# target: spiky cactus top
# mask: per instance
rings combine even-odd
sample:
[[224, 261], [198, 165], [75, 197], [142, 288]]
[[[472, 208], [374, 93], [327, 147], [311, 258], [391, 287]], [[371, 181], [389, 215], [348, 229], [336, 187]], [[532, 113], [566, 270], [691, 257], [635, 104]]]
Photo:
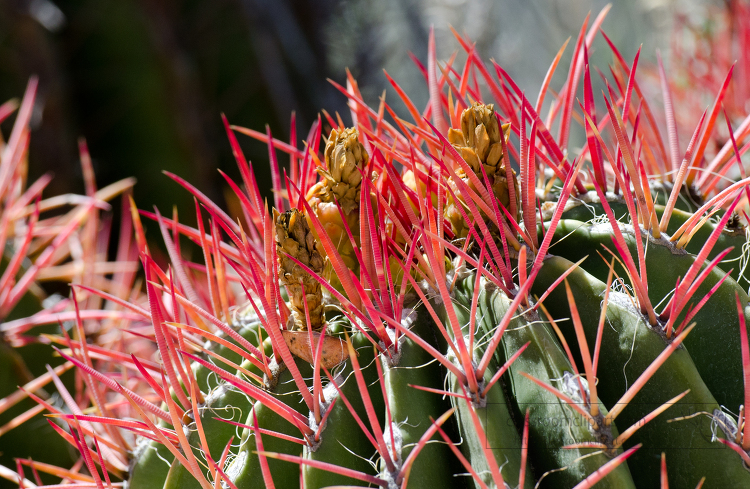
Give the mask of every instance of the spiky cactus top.
[[[338, 88], [349, 98], [356, 132], [326, 118], [333, 130], [322, 153], [323, 120], [315, 121], [303, 150], [249, 129], [235, 128], [292, 155], [286, 190], [274, 188], [274, 214], [260, 203], [264, 200], [232, 131], [226, 127], [246, 187], [232, 183], [247, 219], [238, 223], [189, 184], [175, 177], [199, 199], [197, 229], [144, 211], [160, 225], [171, 258], [170, 269], [162, 270], [146, 248], [139, 220], [135, 221], [148, 301], [125, 306], [138, 317], [139, 332], [158, 345], [160, 361], [60, 336], [61, 355], [77, 366], [83, 381], [77, 398], [59, 384], [67, 409], [41, 404], [70, 424], [63, 436], [80, 449], [88, 485], [102, 487], [117, 476], [138, 489], [375, 486], [386, 488], [631, 488], [639, 487], [716, 488], [750, 486], [750, 425], [745, 419], [750, 401], [750, 351], [746, 331], [750, 302], [743, 283], [747, 236], [726, 225], [747, 207], [750, 179], [706, 187], [689, 175], [722, 174], [750, 137], [746, 125], [735, 139], [730, 120], [726, 153], [693, 161], [714, 127], [724, 90], [699, 122], [680, 163], [674, 134], [669, 155], [636, 77], [637, 57], [631, 66], [612, 45], [617, 60], [601, 113], [593, 96], [588, 51], [602, 26], [606, 10], [589, 25], [587, 18], [576, 43], [567, 80], [553, 101], [546, 97], [561, 51], [534, 106], [501, 65], [489, 70], [466, 38], [456, 37], [468, 54], [464, 67], [438, 64], [431, 34], [425, 71], [430, 93], [429, 107], [421, 109], [392, 81], [413, 119], [385, 118], [386, 100], [377, 110], [365, 105], [354, 78]], [[176, 249], [178, 232], [202, 247], [204, 263], [187, 264]], [[568, 142], [574, 121], [582, 121], [587, 145], [574, 157]], [[704, 204], [680, 198], [691, 181]], [[582, 104], [575, 104], [578, 80], [583, 84]], [[326, 161], [326, 172], [315, 172], [319, 161]], [[538, 113], [549, 103], [547, 121]], [[202, 208], [211, 212], [206, 228]]]

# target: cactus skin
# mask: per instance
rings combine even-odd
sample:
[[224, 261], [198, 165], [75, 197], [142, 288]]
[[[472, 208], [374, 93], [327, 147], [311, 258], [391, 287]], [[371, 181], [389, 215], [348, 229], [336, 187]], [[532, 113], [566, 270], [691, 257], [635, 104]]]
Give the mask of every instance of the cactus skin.
[[[549, 327], [533, 311], [513, 319], [502, 337], [502, 347], [496, 351], [501, 365], [525, 344], [530, 343], [524, 352], [510, 367], [506, 375], [509, 396], [515, 409], [516, 420], [528, 409], [530, 413], [530, 449], [538, 479], [546, 472], [566, 467], [566, 470], [549, 474], [540, 487], [565, 487], [583, 479], [611, 459], [604, 454], [589, 455], [593, 450], [566, 449], [558, 450], [549, 448], [596, 441], [588, 425], [578, 415], [553, 395], [519, 374], [525, 372], [551, 385], [562, 378], [564, 372], [572, 373], [572, 368]], [[480, 324], [485, 334], [490, 334], [509, 309], [510, 301], [501, 291], [491, 290], [480, 293], [479, 313], [484, 318]], [[626, 466], [620, 466], [602, 482], [602, 487], [623, 488], [635, 487]], [[474, 280], [466, 279], [457, 288], [466, 287]], [[612, 425], [612, 435], [617, 437], [617, 428]], [[602, 407], [602, 413], [606, 416], [606, 409]]]
[[[742, 367], [736, 306], [733, 302], [736, 292], [747, 305], [747, 295], [732, 278], [727, 278], [708, 302], [692, 319], [699, 325], [686, 339], [685, 345], [689, 350], [698, 370], [706, 384], [721, 405], [730, 406], [742, 404]], [[558, 225], [550, 252], [575, 262], [589, 254], [589, 258], [581, 266], [600, 281], [606, 281], [609, 268], [605, 261], [595, 254], [597, 250], [606, 253], [603, 246], [613, 248], [611, 226], [597, 227], [566, 219]], [[683, 277], [696, 258], [692, 255], [656, 241], [649, 240], [646, 263], [649, 280], [649, 295], [654, 304], [661, 302], [674, 288], [678, 277]], [[722, 279], [725, 273], [716, 268], [698, 290], [694, 304]], [[635, 256], [635, 241], [632, 233], [626, 231], [624, 235], [633, 256]], [[619, 268], [620, 277], [626, 277], [625, 271]]]
[[[501, 471], [504, 481], [512, 487], [518, 487], [521, 464], [521, 452], [522, 446], [518, 431], [515, 427], [518, 420], [514, 419], [506, 391], [501, 382], [497, 382], [487, 393], [484, 406], [478, 406], [468, 401], [454, 400], [458, 415], [459, 427], [464, 443], [462, 450], [480, 474], [489, 472], [485, 449], [490, 448], [497, 464], [503, 467]], [[471, 304], [473, 290], [473, 279], [467, 278], [460, 282], [453, 292], [453, 307], [462, 326], [462, 334], [469, 335], [470, 309], [466, 304]], [[481, 424], [487, 441], [483, 444], [478, 437], [472, 415], [472, 411]], [[500, 367], [495, 358], [492, 365], [485, 373], [483, 380], [488, 383]], [[449, 374], [453, 392], [458, 393], [462, 392], [462, 387], [454, 375]], [[474, 359], [475, 363], [485, 352], [485, 346], [480, 342], [475, 346]], [[525, 488], [533, 489], [531, 469], [528, 465], [526, 469]], [[482, 293], [478, 299], [483, 303], [489, 301], [489, 294]], [[482, 479], [484, 483], [491, 484], [490, 478], [486, 474]], [[449, 354], [449, 358], [455, 363], [456, 357]], [[446, 318], [444, 311], [442, 317]]]
[[[253, 452], [257, 451], [255, 440], [256, 435], [246, 428], [242, 433], [241, 444], [238, 455], [227, 470], [227, 474], [239, 488], [263, 487], [265, 483], [261, 471], [259, 457]], [[253, 411], [248, 415], [257, 417], [259, 427], [290, 435], [299, 434], [292, 430], [288, 422], [272, 411], [258, 400], [253, 407]], [[299, 483], [299, 472], [295, 470], [290, 470], [290, 466], [285, 462], [276, 460], [268, 460], [269, 465], [273, 479], [277, 487], [297, 487]], [[262, 438], [265, 450], [283, 453], [296, 453], [301, 451], [299, 444], [270, 436]], [[290, 396], [290, 405], [298, 404], [301, 400], [287, 370], [281, 374], [276, 392], [277, 396], [285, 395]]]
[[[746, 291], [750, 286], [750, 271], [742, 269], [742, 261], [743, 249], [747, 247], [748, 239], [748, 228], [740, 222], [724, 228], [707, 258], [712, 259], [725, 249], [732, 248], [721, 262], [721, 268], [729, 274]], [[592, 197], [594, 201], [572, 205], [561, 215], [564, 220], [587, 222], [602, 216], [606, 216], [602, 206], [597, 197]], [[701, 226], [687, 245], [684, 250], [694, 255], [699, 253], [701, 248], [716, 227], [715, 223], [708, 221]], [[672, 213], [666, 232], [670, 236], [680, 228], [694, 214], [680, 209], [675, 209]], [[622, 200], [613, 199], [608, 202], [618, 220], [627, 217], [627, 208]], [[664, 212], [664, 205], [655, 205], [654, 208], [657, 218], [661, 219]], [[593, 192], [588, 192], [590, 197]]]
[[[737, 455], [711, 439], [711, 419], [704, 415], [670, 423], [670, 418], [689, 417], [702, 412], [713, 413], [718, 404], [698, 373], [687, 349], [680, 346], [666, 361], [619, 417], [627, 425], [634, 424], [664, 401], [690, 389], [688, 394], [654, 420], [644, 425], [628, 443], [629, 446], [639, 442], [644, 443], [644, 448], [635, 454], [628, 465], [638, 480], [647, 481], [649, 476], [658, 472], [658, 453], [667, 452], [669, 481], [681, 487], [694, 487], [700, 479], [696, 474], [701, 474], [707, 478], [703, 487], [743, 487], [750, 484], [750, 475]], [[622, 294], [611, 293], [607, 306], [607, 322], [602, 340], [601, 367], [599, 371], [599, 392], [603, 401], [612, 406], [627, 388], [651, 363], [664, 349], [666, 343], [663, 337], [652, 330], [639, 312], [634, 310]], [[582, 320], [589, 344], [594, 344], [606, 285], [581, 269], [577, 269], [568, 276], [577, 305], [582, 314]], [[545, 260], [545, 264], [535, 285], [541, 291], [574, 264], [563, 258], [552, 256]], [[545, 301], [555, 317], [569, 317], [570, 313], [564, 291], [557, 289]], [[576, 345], [575, 334], [570, 327], [562, 327], [563, 333], [567, 336], [569, 344]]]

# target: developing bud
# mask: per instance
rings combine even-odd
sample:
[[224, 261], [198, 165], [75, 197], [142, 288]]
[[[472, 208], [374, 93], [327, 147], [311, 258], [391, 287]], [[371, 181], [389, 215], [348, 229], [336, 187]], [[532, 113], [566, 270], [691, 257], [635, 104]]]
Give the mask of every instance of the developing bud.
[[[484, 177], [481, 166], [489, 179], [494, 195], [503, 206], [510, 210], [510, 196], [506, 171], [503, 161], [503, 141], [507, 144], [510, 131], [510, 124], [500, 126], [494, 112], [494, 106], [475, 103], [470, 107], [464, 110], [461, 117], [461, 130], [450, 128], [448, 134], [449, 141], [475, 173], [483, 181]], [[453, 226], [455, 234], [459, 237], [465, 237], [468, 232], [468, 228], [456, 206], [463, 204], [454, 203], [450, 198], [446, 208], [446, 214]], [[515, 173], [511, 171], [517, 204], [516, 208], [520, 207], [519, 199], [520, 193]], [[457, 175], [473, 187], [462, 167], [458, 167], [456, 171]]]
[[[501, 173], [503, 153], [500, 127], [492, 105], [475, 104], [463, 111], [461, 118], [461, 131], [451, 128], [448, 135], [449, 141], [455, 147], [477, 175], [482, 175], [479, 165], [483, 165], [488, 177], [494, 177], [499, 174], [504, 177], [504, 172]], [[506, 124], [502, 128], [506, 143], [509, 135], [510, 125]], [[463, 174], [463, 169], [459, 169], [459, 175]]]
[[370, 159], [364, 147], [358, 140], [358, 131], [354, 128], [348, 128], [341, 131], [332, 130], [325, 148], [325, 159], [328, 170], [320, 169], [318, 170], [324, 180], [319, 196], [322, 202], [333, 202], [337, 199], [346, 215], [357, 208], [360, 199], [363, 170]]
[[305, 317], [305, 300], [310, 317], [310, 328], [319, 332], [324, 326], [324, 311], [322, 301], [322, 292], [320, 283], [289, 257], [293, 257], [316, 273], [322, 276], [325, 263], [323, 256], [319, 250], [317, 241], [313, 234], [303, 213], [296, 209], [280, 213], [274, 209], [274, 215], [280, 282], [286, 286], [290, 299], [296, 330], [307, 330], [307, 323]]
[[[323, 179], [310, 188], [306, 196], [309, 203], [348, 268], [356, 273], [359, 269], [359, 262], [346, 229], [347, 226], [355, 241], [356, 245], [360, 246], [359, 235], [360, 228], [358, 207], [361, 197], [361, 186], [364, 170], [370, 159], [364, 147], [358, 140], [358, 131], [354, 128], [348, 128], [340, 131], [333, 129], [329, 135], [324, 154], [328, 170], [317, 169]], [[327, 277], [336, 288], [342, 290], [337, 276], [329, 277], [331, 270], [327, 270]], [[341, 216], [336, 201], [340, 204], [346, 224]], [[325, 252], [321, 249], [321, 256], [326, 257]]]

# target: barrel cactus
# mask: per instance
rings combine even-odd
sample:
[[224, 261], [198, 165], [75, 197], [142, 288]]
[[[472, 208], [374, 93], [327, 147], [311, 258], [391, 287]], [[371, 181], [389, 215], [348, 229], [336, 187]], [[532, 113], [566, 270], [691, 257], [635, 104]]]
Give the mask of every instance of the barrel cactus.
[[[616, 61], [602, 97], [594, 96], [587, 52], [601, 30], [606, 11], [579, 31], [566, 83], [556, 93], [546, 120], [539, 115], [563, 51], [555, 58], [534, 104], [501, 66], [484, 64], [468, 39], [456, 34], [467, 61], [438, 63], [432, 34], [424, 73], [431, 98], [423, 111], [392, 81], [412, 119], [400, 119], [383, 98], [376, 109], [366, 105], [352, 76], [339, 88], [351, 105], [351, 128], [327, 116], [314, 123], [302, 148], [253, 130], [225, 125], [242, 177], [242, 186], [228, 178], [244, 213], [235, 220], [185, 180], [171, 176], [196, 197], [196, 228], [151, 212], [133, 213], [147, 296], [126, 306], [138, 317], [139, 333], [157, 344], [158, 360], [111, 348], [92, 355], [88, 345], [63, 337], [59, 354], [77, 367], [84, 379], [81, 397], [66, 409], [44, 406], [69, 427], [61, 433], [81, 452], [76, 468], [59, 472], [65, 487], [113, 487], [121, 482], [136, 489], [296, 487], [476, 487], [521, 488], [750, 487], [750, 426], [744, 420], [750, 394], [750, 351], [747, 338], [746, 216], [750, 178], [701, 187], [703, 169], [736, 166], [744, 177], [739, 148], [749, 134], [733, 135], [731, 122], [720, 118], [724, 86], [683, 151], [672, 129], [665, 141], [636, 77], [638, 57], [630, 65], [610, 42]], [[273, 208], [265, 201], [236, 138], [239, 132], [267, 143], [275, 182]], [[171, 260], [167, 269], [156, 263], [143, 237], [142, 217], [158, 221]], [[717, 122], [727, 122], [730, 139], [715, 158], [702, 151]], [[179, 236], [190, 238], [204, 252], [200, 264], [186, 261], [179, 249]], [[575, 157], [569, 139], [577, 120], [587, 143]], [[290, 164], [282, 180], [276, 152], [287, 153]], [[675, 118], [667, 102], [664, 116], [671, 129]]]

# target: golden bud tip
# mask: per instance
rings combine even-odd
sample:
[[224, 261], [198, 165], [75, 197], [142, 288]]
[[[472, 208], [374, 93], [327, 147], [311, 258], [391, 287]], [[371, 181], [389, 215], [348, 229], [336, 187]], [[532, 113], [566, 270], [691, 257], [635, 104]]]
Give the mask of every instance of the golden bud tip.
[[319, 195], [322, 202], [329, 202], [338, 201], [346, 214], [357, 208], [360, 197], [364, 169], [369, 161], [369, 157], [363, 145], [359, 142], [358, 131], [354, 128], [348, 128], [340, 131], [336, 129], [332, 130], [325, 148], [325, 158], [327, 170], [322, 169], [318, 170], [324, 180]]
[[461, 117], [461, 130], [450, 128], [448, 135], [449, 141], [459, 152], [476, 174], [481, 175], [480, 164], [484, 165], [484, 169], [489, 177], [494, 177], [501, 165], [503, 155], [501, 137], [501, 131], [506, 143], [508, 138], [510, 126], [505, 124], [501, 129], [492, 104], [482, 104], [476, 103], [463, 111]]

